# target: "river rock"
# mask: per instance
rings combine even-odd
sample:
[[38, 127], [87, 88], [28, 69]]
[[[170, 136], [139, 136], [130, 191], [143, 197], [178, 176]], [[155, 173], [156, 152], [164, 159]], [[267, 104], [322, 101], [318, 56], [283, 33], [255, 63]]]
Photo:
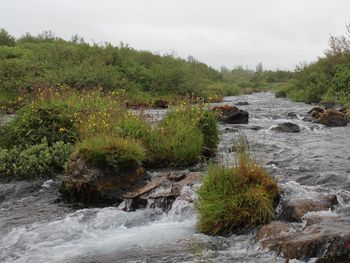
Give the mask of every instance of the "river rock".
[[325, 220], [317, 224], [307, 227], [301, 231], [297, 232], [284, 241], [282, 247], [281, 251], [285, 257], [292, 259], [296, 258], [297, 259], [307, 261], [311, 258], [318, 258], [316, 262], [323, 263], [346, 262], [350, 262], [350, 253], [346, 246], [347, 240], [350, 233], [350, 222], [345, 222], [341, 220], [333, 220], [329, 221]]
[[167, 101], [163, 100], [155, 100], [153, 104], [154, 109], [155, 108], [164, 109], [168, 108], [168, 104]]
[[321, 195], [316, 197], [310, 198], [297, 198], [288, 200], [284, 200], [281, 205], [281, 210], [279, 218], [288, 222], [301, 222], [303, 217], [307, 212], [320, 211], [326, 210], [333, 209], [334, 206], [338, 204], [336, 195], [331, 194], [329, 195]]
[[296, 259], [304, 261], [307, 261], [311, 258], [317, 258], [316, 262], [322, 263], [345, 262], [350, 262], [350, 254], [347, 248], [347, 244], [350, 233], [350, 222], [339, 219], [328, 219], [326, 218], [318, 223], [304, 228], [281, 222], [275, 221], [263, 226], [257, 233], [256, 240], [262, 248], [273, 250], [282, 255], [288, 259]]
[[191, 186], [200, 182], [200, 178], [202, 177], [202, 173], [197, 172], [181, 171], [176, 172], [172, 172], [159, 174], [158, 176], [150, 178], [150, 180], [144, 185], [138, 187], [134, 187], [131, 191], [128, 192], [123, 195], [125, 205], [121, 208], [128, 212], [133, 210], [147, 207], [152, 208], [159, 208], [165, 211], [170, 210], [172, 205], [176, 198], [180, 197], [189, 202], [194, 202], [193, 197], [182, 193], [182, 189], [187, 186]]
[[290, 112], [288, 113], [287, 114], [287, 118], [292, 119], [298, 119], [298, 115], [294, 112]]
[[244, 106], [249, 105], [249, 103], [245, 101], [242, 102], [242, 101], [235, 103], [235, 105], [240, 106]]
[[326, 109], [324, 112], [319, 115], [317, 122], [326, 126], [331, 127], [346, 126], [348, 122], [348, 120], [346, 114], [342, 112], [338, 111], [334, 109]]
[[76, 201], [91, 205], [107, 205], [119, 203], [123, 201], [123, 194], [135, 184], [142, 184], [143, 180], [144, 170], [142, 167], [138, 167], [132, 170], [117, 174], [112, 173], [107, 170], [103, 170], [92, 166], [88, 164], [83, 160], [79, 158], [75, 158], [70, 161], [68, 165], [68, 170], [66, 174], [62, 179], [60, 190], [63, 195], [72, 201]]
[[215, 106], [211, 109], [214, 111], [218, 114], [218, 117], [219, 121], [229, 124], [247, 124], [248, 122], [249, 117], [249, 113], [245, 111], [241, 110], [234, 106], [228, 105], [225, 105], [221, 106]]
[[273, 221], [268, 224], [262, 226], [258, 231], [256, 235], [255, 240], [259, 242], [260, 247], [280, 252], [283, 243], [288, 235], [293, 231], [291, 227], [288, 223], [280, 221]]
[[297, 133], [301, 131], [300, 127], [296, 124], [289, 122], [285, 122], [287, 123], [281, 123], [277, 125], [278, 126], [271, 129], [280, 132], [284, 132]]
[[331, 127], [346, 126], [348, 122], [349, 121], [346, 114], [342, 108], [342, 111], [334, 109], [335, 108], [326, 108], [325, 110], [319, 107], [314, 107], [308, 112], [311, 116], [313, 119], [312, 121], [316, 123], [322, 124], [326, 126]]

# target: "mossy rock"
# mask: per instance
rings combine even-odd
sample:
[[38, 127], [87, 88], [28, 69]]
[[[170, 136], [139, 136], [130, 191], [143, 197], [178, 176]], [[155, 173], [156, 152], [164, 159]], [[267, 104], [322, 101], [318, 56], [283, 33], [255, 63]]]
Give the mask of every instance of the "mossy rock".
[[115, 174], [112, 171], [95, 167], [88, 164], [87, 162], [80, 158], [72, 158], [69, 163], [67, 174], [62, 178], [62, 182], [60, 190], [63, 195], [70, 201], [76, 201], [91, 205], [101, 206], [106, 205], [110, 205], [122, 202], [124, 193], [134, 185], [143, 181], [144, 169], [140, 166]]

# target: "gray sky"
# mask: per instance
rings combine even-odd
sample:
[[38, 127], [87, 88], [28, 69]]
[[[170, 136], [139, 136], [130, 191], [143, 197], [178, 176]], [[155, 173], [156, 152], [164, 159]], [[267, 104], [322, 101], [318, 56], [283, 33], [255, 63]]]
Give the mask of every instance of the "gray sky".
[[107, 41], [116, 44], [122, 41], [137, 49], [163, 53], [175, 52], [180, 56], [185, 58], [190, 55], [216, 68], [224, 65], [231, 68], [237, 65], [247, 65], [253, 69], [261, 61], [265, 69], [294, 69], [297, 64], [314, 60], [327, 48], [327, 42], [331, 33], [335, 35], [345, 33], [345, 23], [350, 22], [350, 0], [209, 0], [22, 0], [0, 0], [0, 25], [17, 37], [27, 32], [34, 34], [40, 33], [44, 30], [52, 30], [58, 36], [68, 40], [74, 33], [82, 36], [88, 41], [102, 42]]

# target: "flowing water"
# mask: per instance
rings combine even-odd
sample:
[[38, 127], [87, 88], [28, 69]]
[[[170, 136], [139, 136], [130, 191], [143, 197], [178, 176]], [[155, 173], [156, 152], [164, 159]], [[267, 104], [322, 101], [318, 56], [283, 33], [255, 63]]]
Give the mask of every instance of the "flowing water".
[[[0, 262], [153, 262], [286, 262], [271, 252], [259, 250], [253, 241], [254, 233], [238, 236], [234, 235], [228, 238], [218, 237], [211, 237], [197, 233], [195, 229], [196, 215], [193, 204], [180, 199], [176, 200], [170, 211], [166, 214], [156, 209], [146, 209], [133, 212], [124, 212], [115, 207], [84, 209], [78, 209], [61, 201], [57, 188], [57, 182], [51, 181], [4, 183], [0, 184]], [[225, 98], [225, 103], [230, 104], [246, 100], [250, 105], [238, 107], [250, 113], [249, 125], [220, 125], [221, 139], [218, 158], [230, 164], [233, 160], [232, 149], [241, 129], [252, 144], [252, 149], [279, 183], [286, 196], [314, 196], [320, 193], [333, 193], [337, 195], [340, 204], [335, 211], [327, 211], [322, 213], [350, 220], [350, 126], [337, 128], [328, 128], [300, 120], [312, 106], [301, 103], [295, 103], [285, 99], [276, 99], [272, 93], [258, 93], [256, 94]], [[271, 130], [276, 124], [288, 121], [294, 122], [301, 127], [301, 133], [279, 133]], [[286, 118], [288, 112], [297, 113], [297, 118], [292, 120]], [[194, 189], [185, 189], [193, 194]]]

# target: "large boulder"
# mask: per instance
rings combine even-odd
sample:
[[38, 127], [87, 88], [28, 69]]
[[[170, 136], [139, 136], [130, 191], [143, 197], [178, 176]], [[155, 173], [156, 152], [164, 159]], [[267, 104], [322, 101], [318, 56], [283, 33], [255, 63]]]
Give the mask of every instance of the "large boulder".
[[310, 198], [295, 198], [288, 200], [284, 200], [281, 205], [281, 209], [279, 217], [281, 219], [290, 222], [301, 222], [304, 215], [308, 212], [321, 211], [326, 210], [333, 209], [334, 206], [338, 204], [337, 197], [336, 195], [331, 194], [329, 195], [320, 195], [316, 197]]
[[331, 127], [346, 126], [348, 122], [348, 120], [346, 114], [342, 112], [338, 111], [334, 109], [326, 109], [319, 117], [317, 122], [326, 126]]
[[322, 124], [326, 126], [331, 127], [346, 126], [349, 120], [348, 119], [346, 113], [344, 110], [340, 111], [333, 108], [329, 108], [325, 109], [325, 110], [319, 107], [314, 107], [308, 112], [311, 116], [312, 117], [314, 122], [317, 123]]
[[300, 227], [295, 228], [293, 224], [284, 223], [278, 221], [274, 221], [269, 224], [264, 226], [257, 232], [256, 239], [260, 247], [273, 250], [282, 255], [288, 259], [297, 259], [307, 261], [312, 258], [317, 258], [316, 262], [323, 263], [344, 262], [350, 262], [350, 255], [347, 244], [350, 234], [350, 222], [342, 220], [337, 217], [330, 219], [326, 218], [315, 224], [304, 228]]
[[289, 122], [285, 122], [287, 123], [280, 123], [275, 127], [271, 129], [280, 132], [284, 132], [297, 133], [301, 131], [300, 127], [296, 124]]
[[331, 221], [325, 220], [317, 224], [307, 227], [302, 231], [298, 231], [283, 242], [281, 251], [285, 257], [292, 259], [294, 258], [307, 261], [311, 258], [318, 258], [317, 262], [323, 263], [344, 262], [350, 262], [350, 254], [346, 246], [347, 239], [350, 234], [350, 223], [339, 220], [332, 219]]
[[220, 106], [213, 106], [212, 110], [217, 113], [219, 121], [229, 124], [248, 124], [249, 114], [248, 112], [241, 110], [234, 106], [230, 105], [224, 105]]
[[105, 169], [94, 167], [89, 164], [81, 158], [72, 158], [68, 165], [68, 170], [66, 174], [62, 179], [60, 191], [67, 198], [72, 201], [76, 201], [91, 205], [110, 205], [119, 203], [123, 201], [123, 194], [134, 185], [143, 184], [144, 174], [144, 169], [140, 166], [128, 171], [124, 171], [118, 174], [112, 172]]

